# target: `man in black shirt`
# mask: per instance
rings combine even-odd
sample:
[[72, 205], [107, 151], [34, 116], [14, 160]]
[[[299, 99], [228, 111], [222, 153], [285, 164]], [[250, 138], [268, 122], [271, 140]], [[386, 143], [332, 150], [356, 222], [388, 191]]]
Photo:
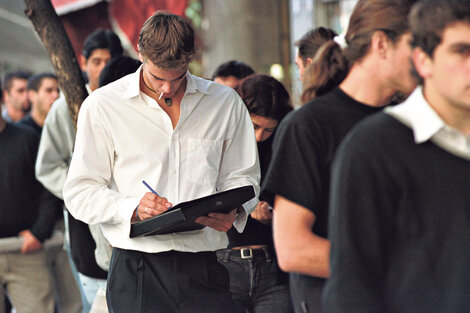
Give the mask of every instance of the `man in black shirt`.
[[55, 74], [44, 72], [32, 76], [28, 79], [27, 90], [28, 98], [31, 104], [31, 113], [18, 122], [30, 127], [40, 135], [47, 115], [53, 103], [59, 96], [59, 91], [58, 80]]
[[[34, 171], [35, 160], [38, 148], [39, 138], [34, 132], [28, 128], [8, 123], [0, 116], [0, 239], [19, 236], [23, 238], [21, 252], [0, 254], [0, 280], [3, 284], [0, 289], [0, 303], [4, 299], [4, 286], [6, 287], [10, 300], [18, 312], [45, 312], [52, 313], [54, 309], [52, 289], [42, 242], [51, 235], [54, 219], [54, 213], [42, 199], [44, 190], [40, 184], [35, 178]], [[3, 310], [3, 303], [0, 304], [0, 310]]]
[[[280, 125], [274, 141], [272, 161], [263, 185], [263, 195], [274, 194], [275, 199], [273, 223], [275, 248], [281, 269], [290, 272], [290, 281], [291, 295], [296, 312], [321, 312], [321, 295], [324, 282], [329, 276], [329, 256], [330, 244], [327, 237], [328, 200], [331, 162], [340, 142], [352, 127], [364, 118], [378, 111], [389, 103], [393, 94], [398, 91], [410, 93], [416, 85], [409, 74], [409, 57], [411, 51], [408, 44], [409, 30], [406, 17], [413, 1], [359, 0], [353, 12], [345, 38], [348, 46], [343, 49], [331, 40], [321, 48], [322, 54], [315, 62], [323, 62], [328, 77], [346, 76], [339, 86], [323, 96], [315, 99], [288, 115]], [[350, 70], [346, 73], [335, 73], [338, 68], [336, 60], [340, 60], [344, 64], [350, 64]], [[371, 23], [363, 23], [364, 19]]]
[[[53, 280], [54, 290], [56, 295], [57, 305], [63, 312], [78, 313], [82, 311], [80, 292], [74, 278], [66, 251], [60, 246], [46, 248], [46, 257], [48, 266]], [[26, 126], [33, 130], [41, 138], [43, 125], [47, 115], [54, 101], [58, 99], [59, 95], [59, 91], [58, 80], [55, 74], [48, 72], [44, 72], [33, 75], [28, 79], [27, 90], [28, 98], [31, 104], [31, 113], [19, 121], [18, 125]], [[62, 211], [63, 201], [55, 196], [44, 188], [42, 200], [49, 204], [47, 209], [55, 213], [55, 218], [52, 222], [54, 223], [56, 230], [64, 232], [64, 222], [62, 216]]]
[[470, 181], [470, 0], [421, 0], [413, 9], [409, 18], [413, 37], [413, 63], [422, 83], [404, 103], [368, 119], [357, 126], [343, 142], [337, 152], [332, 175], [329, 233], [331, 241], [331, 275], [325, 290], [324, 304], [326, 312], [392, 312], [403, 313], [428, 312], [468, 312], [470, 305], [470, 253], [468, 249], [470, 234], [470, 198], [468, 194]]

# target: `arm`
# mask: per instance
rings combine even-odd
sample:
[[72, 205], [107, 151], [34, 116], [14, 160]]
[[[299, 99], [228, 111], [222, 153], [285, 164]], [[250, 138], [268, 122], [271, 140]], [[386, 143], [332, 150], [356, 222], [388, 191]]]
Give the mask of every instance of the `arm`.
[[139, 203], [139, 198], [131, 197], [110, 188], [112, 181], [115, 153], [113, 136], [109, 130], [107, 115], [99, 106], [99, 100], [91, 95], [83, 103], [79, 114], [74, 152], [63, 191], [66, 207], [75, 218], [89, 224], [107, 223], [112, 224], [122, 224], [130, 229], [130, 221]]
[[312, 233], [312, 228], [315, 221], [315, 216], [312, 212], [301, 206], [280, 196], [276, 196], [275, 200], [273, 224], [274, 241], [279, 264], [281, 269], [288, 272], [296, 272], [314, 276], [327, 278], [329, 275], [329, 257], [330, 245], [329, 241]]
[[62, 214], [62, 201], [56, 197], [46, 189], [42, 186], [40, 186], [39, 211], [38, 217], [36, 221], [33, 225], [30, 230], [31, 234], [38, 240], [41, 242], [48, 238], [52, 235], [56, 222], [61, 218]]
[[75, 135], [74, 126], [69, 114], [67, 105], [64, 97], [60, 97], [53, 105], [47, 116], [43, 129], [39, 146], [38, 155], [36, 162], [36, 177], [52, 194], [61, 199], [63, 199], [62, 191], [65, 181], [72, 153]]
[[[238, 212], [233, 211], [227, 214], [215, 213], [208, 215], [215, 220], [209, 220], [205, 217], [196, 222], [215, 228], [220, 231], [228, 230], [233, 225], [239, 232], [243, 231], [247, 219], [247, 215], [253, 211], [258, 201], [259, 192], [260, 170], [256, 141], [253, 126], [246, 107], [239, 96], [234, 93], [234, 104], [228, 128], [228, 134], [224, 146], [223, 157], [219, 172], [219, 177], [217, 181], [217, 190], [221, 191], [245, 185], [253, 185], [255, 192], [255, 197], [251, 200], [243, 204], [243, 210]], [[215, 222], [216, 228], [211, 224]]]

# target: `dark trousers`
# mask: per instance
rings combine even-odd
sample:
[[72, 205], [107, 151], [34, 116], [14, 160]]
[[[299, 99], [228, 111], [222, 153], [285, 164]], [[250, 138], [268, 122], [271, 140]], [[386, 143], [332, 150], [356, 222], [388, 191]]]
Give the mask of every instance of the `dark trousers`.
[[114, 248], [108, 276], [107, 291], [107, 302], [110, 313], [240, 313], [230, 298], [228, 271], [218, 263], [214, 252], [204, 252], [194, 253], [171, 251], [159, 253], [148, 253]]
[[321, 299], [323, 287], [326, 280], [325, 279], [309, 276], [296, 273], [289, 273], [289, 279], [292, 302], [294, 307], [295, 313], [322, 313], [322, 306]]
[[264, 248], [260, 249], [226, 249], [217, 251], [217, 255], [219, 262], [225, 266], [229, 271], [230, 281], [230, 290], [234, 301], [245, 309], [245, 312], [254, 313], [289, 313], [293, 312], [289, 291], [287, 275], [278, 268], [275, 255], [272, 248]]

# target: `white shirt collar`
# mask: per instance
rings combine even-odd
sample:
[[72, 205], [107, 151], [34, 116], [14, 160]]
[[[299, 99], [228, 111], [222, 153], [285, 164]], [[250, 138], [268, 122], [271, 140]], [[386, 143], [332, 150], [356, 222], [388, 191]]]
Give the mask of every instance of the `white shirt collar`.
[[414, 136], [415, 143], [420, 144], [430, 140], [449, 152], [456, 155], [462, 156], [468, 159], [470, 158], [470, 137], [463, 134], [454, 128], [446, 124], [436, 112], [429, 104], [424, 97], [422, 87], [418, 86], [412, 94], [403, 103], [396, 106], [386, 108], [384, 111], [397, 119], [412, 129]]

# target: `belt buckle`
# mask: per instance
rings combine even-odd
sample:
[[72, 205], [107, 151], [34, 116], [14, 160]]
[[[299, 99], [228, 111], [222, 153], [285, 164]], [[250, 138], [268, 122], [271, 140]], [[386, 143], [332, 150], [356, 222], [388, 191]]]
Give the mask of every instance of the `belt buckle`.
[[[252, 249], [250, 248], [242, 248], [240, 252], [241, 256], [242, 259], [246, 259], [254, 257], [253, 256]], [[249, 253], [244, 253], [247, 252]]]

